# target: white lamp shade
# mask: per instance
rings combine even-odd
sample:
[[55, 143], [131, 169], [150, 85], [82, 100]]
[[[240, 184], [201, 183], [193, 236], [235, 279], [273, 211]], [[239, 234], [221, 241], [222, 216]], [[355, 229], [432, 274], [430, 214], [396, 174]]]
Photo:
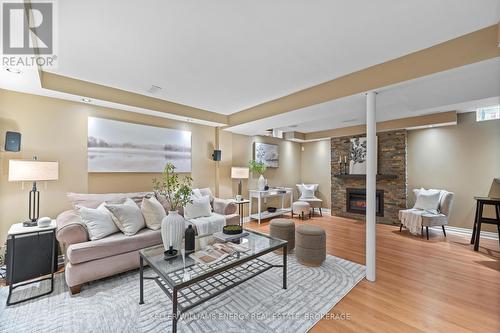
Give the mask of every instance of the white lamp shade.
[[9, 172], [8, 181], [43, 181], [58, 180], [58, 162], [43, 161], [31, 160], [9, 160]]
[[231, 178], [236, 179], [248, 179], [249, 177], [249, 168], [243, 167], [232, 167], [231, 170]]

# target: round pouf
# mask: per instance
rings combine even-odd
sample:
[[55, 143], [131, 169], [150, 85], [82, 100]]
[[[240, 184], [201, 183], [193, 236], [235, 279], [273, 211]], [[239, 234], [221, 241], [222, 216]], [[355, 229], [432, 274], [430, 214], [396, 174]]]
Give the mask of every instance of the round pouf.
[[[278, 218], [271, 220], [270, 225], [270, 236], [281, 239], [287, 241], [287, 252], [290, 253], [295, 247], [295, 225], [293, 221], [289, 219]], [[282, 253], [282, 248], [273, 252]]]
[[296, 233], [295, 237], [296, 243], [295, 254], [298, 262], [307, 266], [320, 266], [326, 258], [326, 235], [324, 229], [320, 227], [312, 225], [301, 225], [296, 228]]
[[303, 219], [307, 216], [312, 217], [310, 216], [311, 212], [311, 207], [309, 203], [304, 201], [297, 201], [292, 204], [292, 218], [294, 214], [296, 214]]

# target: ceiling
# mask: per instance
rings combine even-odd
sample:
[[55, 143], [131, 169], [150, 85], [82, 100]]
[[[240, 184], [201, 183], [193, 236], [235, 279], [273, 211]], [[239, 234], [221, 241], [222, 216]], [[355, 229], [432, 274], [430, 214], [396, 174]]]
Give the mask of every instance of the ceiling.
[[[382, 87], [377, 90], [377, 121], [383, 121], [423, 115], [428, 114], [455, 110], [459, 112], [473, 111], [476, 107], [500, 104], [500, 57], [457, 68], [387, 87]], [[366, 100], [364, 94], [358, 94], [343, 98], [259, 120], [249, 122], [230, 128], [232, 132], [248, 135], [264, 134], [268, 128], [279, 129], [285, 131], [296, 131], [305, 133], [365, 124], [366, 116]]]
[[[146, 2], [110, 0], [67, 0], [58, 2], [58, 23], [56, 53], [58, 57], [58, 68], [43, 68], [53, 73], [177, 103], [225, 115], [231, 114], [380, 63], [418, 51], [497, 23], [500, 19], [500, 0], [427, 0], [395, 1], [391, 0], [365, 1], [341, 0], [317, 1], [295, 0], [258, 2], [252, 1], [213, 1], [209, 2], [150, 0]], [[452, 110], [469, 111], [479, 106], [497, 104], [500, 100], [500, 57], [377, 89], [377, 121], [383, 121]], [[263, 134], [270, 128], [307, 133], [364, 124], [365, 120], [365, 99], [362, 93], [230, 127], [229, 131], [249, 135]], [[81, 102], [82, 96], [42, 88], [38, 71], [24, 69], [20, 76], [0, 70], [0, 88], [31, 93]], [[93, 98], [91, 104], [213, 126], [222, 125], [209, 120], [187, 119], [185, 115], [168, 113]], [[152, 85], [162, 87], [156, 93], [148, 92]]]
[[307, 0], [255, 1], [178, 1], [150, 0], [146, 2], [114, 0], [67, 0], [58, 2], [59, 27], [57, 40], [58, 68], [50, 71], [67, 76], [147, 95], [152, 84], [162, 88], [154, 97], [222, 114], [230, 114], [373, 65], [422, 49], [497, 23], [500, 17], [500, 2], [496, 0], [445, 0], [379, 1], [323, 0], [311, 2]]

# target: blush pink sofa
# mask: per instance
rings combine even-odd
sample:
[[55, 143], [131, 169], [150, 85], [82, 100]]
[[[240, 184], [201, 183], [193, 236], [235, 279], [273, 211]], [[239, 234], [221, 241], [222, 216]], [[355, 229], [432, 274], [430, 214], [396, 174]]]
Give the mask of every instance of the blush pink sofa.
[[[139, 260], [138, 251], [143, 248], [158, 245], [162, 243], [160, 230], [143, 229], [133, 236], [125, 236], [121, 231], [99, 240], [90, 241], [86, 227], [76, 210], [72, 209], [62, 213], [56, 218], [57, 226], [56, 236], [65, 257], [65, 280], [72, 294], [80, 292], [82, 284], [134, 269], [139, 266]], [[96, 208], [103, 202], [119, 202], [127, 198], [131, 198], [140, 205], [144, 197], [154, 195], [152, 192], [142, 192], [138, 193], [87, 194], [68, 193], [68, 197], [74, 206], [78, 205], [92, 208]], [[226, 224], [239, 224], [239, 216], [235, 214], [236, 205], [230, 201], [211, 197], [214, 214], [226, 215]], [[210, 191], [208, 188], [203, 191]]]

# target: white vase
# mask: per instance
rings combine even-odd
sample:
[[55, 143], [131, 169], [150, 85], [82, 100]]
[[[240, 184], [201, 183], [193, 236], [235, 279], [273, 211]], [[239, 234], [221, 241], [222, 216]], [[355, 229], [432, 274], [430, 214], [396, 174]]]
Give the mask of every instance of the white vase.
[[167, 216], [162, 220], [161, 227], [161, 234], [163, 243], [165, 250], [168, 250], [170, 245], [172, 245], [174, 249], [180, 251], [185, 231], [185, 218], [176, 211], [169, 211]]
[[260, 176], [258, 180], [258, 190], [263, 191], [265, 187], [266, 183], [266, 181], [264, 177], [262, 176], [264, 175], [260, 175]]

